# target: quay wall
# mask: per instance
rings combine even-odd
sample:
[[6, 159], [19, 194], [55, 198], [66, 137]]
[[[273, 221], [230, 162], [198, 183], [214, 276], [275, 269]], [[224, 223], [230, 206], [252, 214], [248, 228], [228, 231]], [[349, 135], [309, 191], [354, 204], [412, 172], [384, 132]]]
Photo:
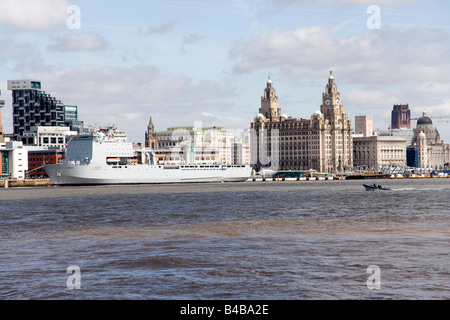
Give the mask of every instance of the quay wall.
[[277, 178], [279, 177], [263, 178], [259, 177], [255, 178], [249, 178], [246, 182], [253, 182], [276, 181], [318, 181], [341, 180], [355, 180], [378, 179], [440, 179], [444, 178], [445, 179], [450, 178], [450, 175], [446, 175], [444, 176], [421, 176], [403, 177], [387, 176], [379, 177], [381, 176], [373, 177], [375, 176], [359, 177], [311, 177], [289, 178]]
[[0, 188], [19, 187], [26, 187], [45, 186], [51, 186], [52, 184], [50, 179], [23, 179], [21, 180], [9, 179], [7, 180], [0, 180]]

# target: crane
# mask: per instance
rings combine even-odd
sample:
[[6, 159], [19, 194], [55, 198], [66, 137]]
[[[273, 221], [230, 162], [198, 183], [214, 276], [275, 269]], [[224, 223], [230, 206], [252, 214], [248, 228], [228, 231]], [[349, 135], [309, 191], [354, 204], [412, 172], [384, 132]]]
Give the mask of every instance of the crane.
[[[447, 121], [447, 122], [450, 120], [444, 120], [446, 119], [450, 119], [450, 116], [428, 116], [430, 119], [440, 121]], [[420, 118], [410, 118], [410, 120], [417, 120]]]

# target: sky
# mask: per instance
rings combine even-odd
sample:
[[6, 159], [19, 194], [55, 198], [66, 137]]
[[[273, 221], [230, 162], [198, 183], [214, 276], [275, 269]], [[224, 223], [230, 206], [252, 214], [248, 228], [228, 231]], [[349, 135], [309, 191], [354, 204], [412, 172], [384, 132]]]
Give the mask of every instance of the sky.
[[425, 109], [446, 142], [450, 142], [450, 1], [390, 0], [233, 0], [225, 1], [127, 0], [0, 0], [0, 88], [6, 104], [2, 111], [2, 121], [5, 133], [12, 132], [11, 91], [7, 90], [7, 80], [33, 79], [42, 81], [42, 89], [66, 104], [78, 106], [79, 118], [87, 126], [114, 125], [128, 133], [131, 142], [144, 142], [144, 135], [150, 116], [158, 132], [174, 126], [191, 126], [201, 123], [204, 127], [219, 126], [238, 133], [249, 128], [260, 107], [260, 100], [269, 76], [275, 87], [282, 113], [292, 117], [309, 118], [321, 105], [323, 92], [332, 69], [345, 111], [354, 124], [354, 116], [372, 114], [375, 130], [386, 131], [390, 124], [391, 112], [394, 104], [409, 104], [413, 118], [420, 117]]

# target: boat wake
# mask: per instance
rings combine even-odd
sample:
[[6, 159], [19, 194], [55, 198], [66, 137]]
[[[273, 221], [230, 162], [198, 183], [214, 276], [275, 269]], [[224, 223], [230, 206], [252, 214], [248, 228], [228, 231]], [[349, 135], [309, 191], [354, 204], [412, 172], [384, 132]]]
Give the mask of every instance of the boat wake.
[[393, 188], [390, 190], [395, 191], [422, 191], [439, 190], [444, 190], [444, 188]]

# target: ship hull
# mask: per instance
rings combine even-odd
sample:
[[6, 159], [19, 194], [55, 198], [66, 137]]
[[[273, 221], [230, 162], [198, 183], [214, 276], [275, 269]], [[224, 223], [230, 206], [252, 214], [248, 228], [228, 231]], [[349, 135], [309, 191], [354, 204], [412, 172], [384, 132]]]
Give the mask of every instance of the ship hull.
[[182, 183], [229, 182], [238, 182], [245, 181], [250, 177], [251, 171], [251, 166], [228, 166], [224, 165], [208, 166], [175, 166], [175, 167], [156, 165], [135, 165], [117, 166], [89, 164], [85, 165], [65, 164], [47, 164], [43, 167], [54, 185], [95, 185], [118, 184], [149, 184]]

